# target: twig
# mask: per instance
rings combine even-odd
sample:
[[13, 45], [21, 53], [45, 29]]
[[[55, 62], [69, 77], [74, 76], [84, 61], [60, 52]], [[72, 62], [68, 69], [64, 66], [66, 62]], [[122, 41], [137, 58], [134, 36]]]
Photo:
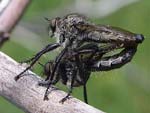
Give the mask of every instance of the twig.
[[27, 76], [25, 76], [17, 81], [17, 83], [14, 79], [14, 77], [24, 69], [22, 66], [6, 55], [0, 51], [0, 95], [4, 97], [8, 100], [16, 105], [26, 112], [33, 113], [105, 113], [95, 108], [84, 103], [77, 99], [73, 98], [73, 97], [68, 100], [64, 102], [64, 104], [58, 102], [62, 99], [62, 98], [66, 96], [66, 93], [62, 91], [58, 90], [56, 90], [52, 91], [49, 95], [49, 99], [48, 101], [44, 101], [43, 99], [45, 90], [46, 88], [37, 85], [37, 83], [42, 79], [36, 75], [32, 75], [35, 74], [29, 71]]
[[[21, 17], [24, 11], [28, 5], [30, 1], [31, 0], [11, 0], [7, 1], [10, 2], [6, 4], [7, 6], [5, 8], [3, 7], [2, 6], [3, 10], [0, 15], [0, 47], [6, 40], [7, 39], [8, 39], [8, 34], [10, 34], [10, 33], [13, 29], [15, 25], [16, 25], [18, 21]], [[7, 34], [7, 37], [4, 36], [6, 36]]]

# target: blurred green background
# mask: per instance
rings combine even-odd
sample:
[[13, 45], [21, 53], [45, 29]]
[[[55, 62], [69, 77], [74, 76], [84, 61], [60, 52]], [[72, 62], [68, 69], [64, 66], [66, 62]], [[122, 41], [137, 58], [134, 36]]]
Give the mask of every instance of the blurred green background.
[[[119, 69], [106, 72], [99, 72], [93, 73], [88, 82], [87, 87], [88, 92], [89, 104], [97, 108], [109, 113], [150, 113], [150, 59], [149, 61], [150, 55], [150, 21], [150, 0], [134, 0], [134, 2], [127, 5], [127, 4], [108, 14], [104, 15], [99, 15], [99, 11], [92, 10], [95, 15], [90, 17], [93, 22], [101, 24], [107, 24], [123, 28], [133, 32], [140, 33], [144, 35], [145, 39], [143, 43], [139, 45], [138, 50], [132, 61], [128, 64]], [[16, 60], [19, 61], [29, 58], [37, 52], [43, 47], [50, 42], [55, 42], [48, 37], [46, 29], [47, 25], [46, 21], [42, 18], [47, 17], [51, 18], [73, 12], [78, 12], [72, 7], [79, 4], [76, 3], [82, 1], [83, 5], [87, 5], [86, 0], [77, 0], [73, 1], [69, 0], [33, 0], [23, 17], [14, 31], [10, 40], [4, 44], [1, 50]], [[1, 97], [0, 98], [0, 113], [24, 113], [22, 111]], [[82, 87], [73, 89], [73, 96], [82, 100]], [[41, 59], [45, 61], [50, 58], [54, 58], [50, 52]], [[41, 75], [41, 73], [39, 66], [35, 66], [34, 71]], [[57, 86], [63, 89], [65, 88], [60, 84]], [[91, 15], [92, 13], [84, 12], [88, 15]], [[99, 0], [93, 0], [94, 3]], [[108, 6], [109, 11], [110, 6]]]

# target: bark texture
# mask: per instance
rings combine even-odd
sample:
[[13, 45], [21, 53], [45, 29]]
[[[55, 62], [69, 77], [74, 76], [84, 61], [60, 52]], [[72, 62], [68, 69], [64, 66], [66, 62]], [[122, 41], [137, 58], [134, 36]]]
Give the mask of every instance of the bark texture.
[[[4, 42], [5, 42], [9, 39], [9, 35], [11, 31], [12, 31], [14, 27], [19, 21], [19, 20], [23, 14], [26, 8], [29, 4], [30, 0], [9, 0], [7, 4], [4, 4], [7, 6], [1, 7], [4, 9], [0, 9], [1, 10], [2, 10], [0, 14], [0, 47], [2, 46]], [[3, 3], [5, 2], [0, 2]]]

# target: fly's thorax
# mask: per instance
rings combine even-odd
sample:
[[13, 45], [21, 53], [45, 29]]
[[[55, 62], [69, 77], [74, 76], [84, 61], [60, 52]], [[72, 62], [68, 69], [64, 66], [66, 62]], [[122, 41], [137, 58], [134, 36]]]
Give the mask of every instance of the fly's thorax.
[[73, 13], [75, 14], [70, 14], [64, 17], [64, 20], [67, 24], [73, 26], [71, 25], [75, 25], [79, 23], [88, 23], [89, 22], [87, 17], [84, 16], [80, 14], [77, 14]]

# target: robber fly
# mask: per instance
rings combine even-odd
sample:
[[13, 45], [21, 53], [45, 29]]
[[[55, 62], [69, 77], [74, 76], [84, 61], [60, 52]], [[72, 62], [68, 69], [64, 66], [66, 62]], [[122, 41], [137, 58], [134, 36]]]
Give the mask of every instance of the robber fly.
[[[56, 72], [60, 72], [60, 67], [62, 62], [65, 61], [65, 65], [74, 65], [75, 69], [71, 69], [72, 71], [75, 70], [80, 70], [81, 72], [79, 73], [85, 73], [88, 71], [82, 72], [82, 67], [86, 66], [86, 68], [90, 70], [90, 72], [94, 71], [109, 70], [121, 67], [122, 66], [131, 60], [136, 51], [138, 45], [140, 42], [141, 44], [144, 39], [143, 35], [139, 34], [137, 34], [124, 30], [120, 28], [114, 27], [107, 25], [94, 25], [96, 24], [90, 22], [86, 17], [78, 14], [71, 14], [62, 18], [58, 17], [55, 18], [51, 20], [47, 19], [49, 23], [49, 32], [50, 36], [55, 37], [57, 38], [57, 42], [53, 44], [49, 44], [39, 52], [32, 58], [26, 61], [27, 62], [31, 62], [31, 64], [25, 70], [15, 77], [16, 82], [27, 70], [28, 70], [35, 64], [42, 55], [55, 49], [59, 47], [63, 48], [59, 55], [56, 58], [53, 63], [54, 66], [53, 66], [51, 74], [48, 76], [46, 80], [45, 80], [48, 85], [44, 98], [46, 101], [48, 98], [48, 90], [49, 88], [53, 83]], [[69, 83], [70, 90], [68, 94], [63, 100], [66, 100], [72, 91], [72, 90], [74, 83], [77, 79], [77, 77], [82, 77], [82, 74], [74, 74], [74, 73], [68, 77], [72, 76], [70, 84]], [[121, 49], [123, 50], [119, 53], [112, 56], [103, 57], [103, 55], [117, 49]], [[87, 57], [83, 58], [81, 57], [83, 53], [86, 54], [91, 54]], [[66, 74], [62, 75], [66, 77], [67, 78]], [[90, 75], [86, 75], [88, 79], [88, 77]], [[66, 61], [64, 60], [67, 59]]]

